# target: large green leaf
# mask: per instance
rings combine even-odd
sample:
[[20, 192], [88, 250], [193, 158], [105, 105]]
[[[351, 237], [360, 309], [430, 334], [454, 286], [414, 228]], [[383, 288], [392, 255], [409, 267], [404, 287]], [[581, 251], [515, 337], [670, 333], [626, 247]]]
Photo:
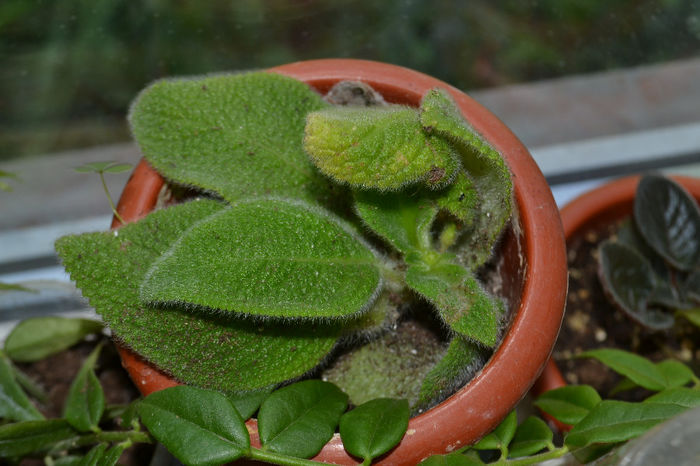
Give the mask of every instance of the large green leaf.
[[591, 386], [585, 385], [570, 385], [547, 391], [537, 398], [534, 404], [538, 407], [558, 420], [567, 424], [575, 424], [587, 416], [590, 411], [601, 402], [601, 397]]
[[576, 356], [583, 358], [594, 358], [606, 365], [616, 372], [630, 379], [637, 384], [647, 389], [657, 391], [668, 387], [669, 382], [659, 368], [653, 363], [647, 359], [630, 352], [616, 349], [598, 349], [584, 352]]
[[675, 387], [660, 392], [644, 400], [644, 403], [671, 404], [672, 405], [688, 408], [694, 408], [700, 405], [700, 390], [683, 387]]
[[436, 264], [432, 266], [418, 262], [414, 263], [410, 262], [406, 274], [406, 283], [434, 304], [441, 318], [456, 332], [489, 347], [493, 347], [498, 342], [499, 322], [504, 310], [503, 303], [486, 292], [470, 272], [460, 265], [449, 263]]
[[71, 384], [64, 406], [64, 418], [76, 429], [82, 432], [99, 430], [98, 425], [105, 408], [105, 397], [104, 392], [94, 371], [101, 348], [101, 346], [97, 346], [84, 362], [80, 370]]
[[103, 323], [94, 320], [75, 318], [67, 318], [52, 316], [25, 319], [15, 326], [5, 341], [4, 349], [7, 355], [15, 361], [26, 362], [36, 361], [64, 350], [83, 339], [86, 335], [102, 332]]
[[0, 458], [4, 458], [21, 457], [33, 452], [40, 452], [45, 451], [55, 444], [59, 442], [77, 437], [78, 435], [65, 420], [59, 419], [52, 419], [48, 420], [36, 420], [19, 422], [0, 426]]
[[356, 188], [386, 191], [397, 191], [405, 186], [422, 182], [433, 188], [439, 189], [448, 185], [453, 179], [459, 168], [458, 156], [448, 142], [424, 131], [420, 124], [418, 112], [414, 109], [397, 106], [368, 108], [352, 107], [333, 107], [308, 114], [305, 131], [304, 148], [320, 171], [338, 181]]
[[684, 411], [685, 407], [673, 404], [647, 402], [649, 403], [634, 403], [611, 400], [604, 400], [593, 408], [591, 412], [574, 427], [565, 438], [565, 444], [571, 448], [577, 448], [599, 443], [615, 443], [631, 439], [642, 434], [652, 427]]
[[157, 211], [137, 223], [127, 225], [114, 232], [96, 233], [61, 238], [55, 246], [71, 277], [110, 327], [120, 341], [183, 382], [233, 392], [255, 391], [304, 374], [318, 364], [332, 348], [340, 333], [340, 329], [317, 322], [294, 327], [276, 322], [257, 323], [247, 319], [228, 319], [214, 315], [204, 315], [161, 306], [150, 307], [140, 304], [139, 287], [152, 263], [169, 249], [186, 230], [197, 222], [222, 210], [225, 206], [213, 201], [199, 200]]
[[4, 353], [0, 352], [0, 419], [8, 421], [20, 421], [41, 420], [43, 417], [32, 403], [16, 381], [15, 370]]
[[320, 96], [303, 83], [290, 78], [270, 73], [258, 72], [159, 81], [144, 90], [133, 104], [129, 119], [135, 139], [148, 162], [167, 178], [218, 193], [229, 201], [250, 197], [268, 195], [324, 201], [329, 197], [328, 183], [315, 169], [302, 149], [303, 133], [306, 113], [326, 107]]
[[378, 398], [358, 406], [341, 417], [339, 427], [339, 431], [344, 447], [350, 454], [362, 458], [366, 461], [373, 459], [387, 452], [401, 441], [407, 429], [409, 418], [409, 407], [407, 401], [387, 398]]
[[464, 243], [460, 256], [465, 264], [475, 268], [484, 263], [491, 255], [494, 246], [511, 215], [513, 201], [512, 197], [513, 189], [509, 170], [501, 154], [467, 122], [452, 99], [446, 91], [439, 89], [433, 89], [424, 96], [421, 105], [421, 123], [426, 129], [450, 140], [460, 154], [463, 168], [469, 176], [470, 184], [478, 191], [479, 210], [468, 235], [464, 236]]
[[691, 270], [700, 264], [700, 209], [694, 199], [676, 182], [662, 176], [649, 175], [642, 178], [639, 183], [636, 194], [634, 208], [634, 217], [640, 232], [653, 249], [676, 267], [682, 270]]
[[317, 380], [308, 380], [285, 387], [274, 392], [264, 401], [259, 411], [258, 420], [260, 439], [264, 449], [283, 454], [304, 458], [313, 457], [330, 440], [342, 414], [347, 407], [347, 395], [333, 384]]
[[185, 386], [177, 386], [153, 393], [138, 404], [138, 411], [142, 421], [151, 434], [175, 456], [188, 465], [216, 465], [235, 460], [248, 453], [250, 446], [249, 434], [243, 421], [231, 402], [223, 395], [217, 392]]
[[270, 199], [263, 199], [238, 203], [198, 223], [185, 233], [149, 270], [141, 287], [141, 298], [146, 302], [193, 305], [214, 310], [269, 317], [294, 318], [324, 318], [345, 317], [367, 310], [379, 293], [380, 279], [377, 259], [373, 253], [346, 224], [332, 215], [310, 205]]

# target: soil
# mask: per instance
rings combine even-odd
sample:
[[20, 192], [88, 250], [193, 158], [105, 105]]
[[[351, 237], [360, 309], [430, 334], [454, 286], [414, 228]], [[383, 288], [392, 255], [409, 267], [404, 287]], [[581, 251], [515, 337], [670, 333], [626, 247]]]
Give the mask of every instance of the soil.
[[[569, 289], [566, 314], [553, 355], [567, 383], [592, 385], [605, 397], [621, 381], [621, 377], [597, 361], [590, 359], [577, 359], [572, 356], [583, 351], [600, 348], [615, 348], [631, 351], [656, 362], [671, 358], [687, 363], [698, 374], [700, 367], [700, 330], [681, 318], [677, 318], [676, 324], [668, 331], [650, 331], [632, 321], [612, 304], [606, 298], [598, 277], [597, 247], [600, 242], [614, 235], [619, 224], [608, 224], [603, 227], [582, 231], [568, 241]], [[630, 400], [640, 400], [650, 394], [640, 389], [621, 393], [615, 397]]]
[[[62, 416], [63, 406], [71, 384], [86, 358], [101, 340], [106, 340], [101, 352], [96, 369], [96, 373], [103, 388], [107, 405], [120, 405], [127, 404], [139, 398], [139, 394], [128, 375], [123, 368], [115, 347], [106, 336], [88, 341], [84, 341], [62, 352], [33, 363], [18, 364], [16, 366], [46, 391], [48, 398], [46, 403], [34, 402], [40, 412], [48, 418], [58, 418]], [[154, 445], [138, 444], [124, 451], [118, 463], [125, 466], [148, 464], [153, 454]], [[20, 464], [25, 466], [44, 465], [43, 459], [25, 459]], [[117, 422], [109, 422], [101, 426], [106, 430], [115, 430], [119, 428]]]

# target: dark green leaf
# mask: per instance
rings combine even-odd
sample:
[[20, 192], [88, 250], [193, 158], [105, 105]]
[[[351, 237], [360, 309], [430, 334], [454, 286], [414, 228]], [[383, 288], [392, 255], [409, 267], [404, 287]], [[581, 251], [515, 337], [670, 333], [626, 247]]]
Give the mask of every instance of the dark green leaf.
[[363, 404], [343, 415], [340, 419], [339, 432], [345, 448], [349, 453], [365, 460], [373, 459], [387, 452], [399, 443], [405, 434], [408, 425], [409, 415], [408, 401], [388, 398], [379, 398]]
[[280, 389], [270, 395], [263, 403], [259, 411], [258, 420], [260, 439], [264, 448], [275, 452], [303, 458], [309, 458], [317, 454], [332, 436], [342, 414], [347, 406], [347, 395], [332, 384], [318, 380], [307, 380]]
[[96, 466], [100, 463], [104, 456], [108, 445], [104, 443], [100, 443], [89, 450], [87, 454], [82, 458], [79, 464], [81, 466]]
[[700, 263], [700, 210], [694, 199], [677, 183], [665, 177], [653, 175], [649, 175], [642, 178], [638, 186], [634, 206], [634, 217], [640, 232], [653, 249], [676, 267], [682, 270], [691, 270]]
[[669, 328], [673, 325], [674, 320], [671, 314], [659, 311], [648, 307], [648, 303], [656, 287], [656, 282], [652, 268], [647, 259], [627, 245], [610, 241], [604, 241], [599, 248], [599, 252], [601, 272], [601, 281], [608, 294], [617, 306], [631, 317], [643, 325], [658, 330]]
[[495, 430], [480, 440], [480, 441], [472, 447], [478, 450], [501, 450], [506, 448], [513, 438], [517, 429], [517, 415], [515, 411], [512, 411], [496, 428]]
[[42, 452], [48, 449], [53, 445], [57, 443], [77, 436], [78, 435], [65, 420], [59, 419], [26, 421], [0, 426], [0, 458], [19, 457], [26, 455], [33, 452]]
[[620, 381], [617, 385], [610, 390], [609, 394], [611, 397], [618, 393], [629, 390], [639, 387], [638, 385], [628, 378], [625, 377], [624, 379]]
[[599, 349], [597, 350], [592, 350], [581, 353], [578, 357], [585, 358], [594, 358], [606, 365], [616, 372], [631, 379], [634, 382], [641, 386], [650, 390], [657, 391], [667, 388], [668, 383], [665, 376], [655, 364], [648, 360], [635, 354], [626, 351], [614, 349]]
[[587, 385], [570, 385], [545, 392], [535, 401], [535, 405], [561, 422], [568, 424], [575, 424], [585, 417], [596, 405], [600, 403], [601, 399], [596, 390]]
[[301, 147], [307, 113], [327, 106], [319, 95], [302, 82], [272, 73], [257, 72], [213, 76], [188, 79], [158, 81], [143, 91], [132, 106], [129, 120], [135, 138], [144, 156], [157, 171], [167, 178], [183, 184], [216, 192], [229, 201], [270, 195], [312, 201], [326, 201], [330, 196], [329, 183], [315, 168]]
[[116, 465], [122, 454], [127, 447], [127, 444], [123, 443], [112, 446], [109, 450], [108, 449], [96, 465], [98, 466], [112, 466]]
[[83, 365], [71, 385], [64, 407], [64, 418], [76, 429], [82, 432], [92, 430], [97, 432], [99, 423], [105, 408], [105, 398], [103, 390], [97, 377], [94, 371], [101, 348], [99, 344], [85, 361]]
[[198, 200], [155, 211], [139, 222], [126, 225], [116, 232], [94, 233], [60, 238], [56, 247], [68, 272], [120, 341], [159, 367], [164, 368], [181, 382], [231, 392], [249, 392], [262, 389], [302, 375], [318, 365], [334, 345], [342, 331], [339, 326], [317, 322], [291, 327], [286, 323], [267, 321], [263, 323], [249, 319], [231, 319], [163, 306], [147, 306], [140, 303], [139, 288], [145, 274], [156, 259], [166, 252], [189, 227], [222, 209], [224, 205], [216, 201]]
[[66, 455], [68, 456], [62, 456], [59, 458], [54, 460], [54, 466], [79, 466], [82, 459], [80, 456]]
[[553, 445], [553, 432], [542, 419], [532, 416], [530, 416], [519, 425], [513, 438], [509, 446], [509, 457], [513, 458], [533, 455], [541, 450]]
[[308, 114], [305, 131], [304, 148], [320, 171], [331, 178], [355, 188], [385, 191], [397, 191], [408, 185], [423, 182], [433, 188], [441, 189], [451, 183], [459, 168], [458, 156], [446, 141], [422, 130], [416, 109], [399, 106], [371, 107], [334, 107]]
[[228, 396], [229, 400], [237, 410], [243, 420], [247, 420], [257, 411], [261, 404], [269, 395], [271, 390], [263, 390], [265, 391], [255, 392], [243, 395], [234, 395]]
[[8, 356], [16, 361], [25, 362], [33, 362], [62, 351], [80, 341], [87, 335], [102, 332], [103, 323], [93, 320], [77, 318], [67, 318], [51, 316], [43, 317], [29, 318], [22, 321], [12, 330], [5, 341], [5, 350]]
[[634, 403], [609, 400], [605, 400], [592, 409], [590, 413], [576, 425], [565, 438], [565, 444], [571, 448], [576, 448], [598, 443], [615, 443], [631, 439], [642, 434], [652, 427], [678, 414], [687, 408], [673, 404], [647, 402], [641, 403]]
[[614, 443], [610, 444], [594, 444], [572, 450], [572, 455], [582, 464], [588, 464], [612, 451], [620, 443]]
[[700, 390], [683, 387], [678, 387], [674, 388], [671, 388], [658, 393], [644, 400], [645, 403], [650, 403], [669, 404], [687, 408], [692, 408], [700, 406]]
[[217, 392], [186, 386], [177, 386], [153, 393], [138, 404], [138, 411], [144, 424], [153, 436], [159, 441], [177, 458], [188, 465], [216, 465], [235, 460], [245, 455], [251, 447], [248, 432], [240, 416], [230, 401], [223, 395]]
[[465, 454], [457, 452], [444, 455], [435, 455], [431, 456], [419, 463], [422, 466], [476, 466], [485, 464], [475, 451], [469, 451]]
[[241, 202], [193, 226], [147, 273], [141, 288], [141, 297], [146, 302], [194, 305], [211, 309], [253, 315], [288, 318], [320, 318], [346, 317], [367, 310], [378, 294], [380, 283], [378, 259], [348, 224], [319, 208], [295, 202], [268, 199]]
[[43, 417], [28, 398], [17, 382], [17, 372], [7, 357], [0, 351], [0, 418], [9, 421], [26, 421], [43, 419]]

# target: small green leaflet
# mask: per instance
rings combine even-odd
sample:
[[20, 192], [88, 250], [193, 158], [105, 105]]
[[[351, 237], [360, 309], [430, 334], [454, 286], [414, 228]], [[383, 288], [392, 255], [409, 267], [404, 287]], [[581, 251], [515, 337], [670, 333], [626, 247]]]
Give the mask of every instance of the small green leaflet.
[[217, 392], [186, 386], [177, 386], [153, 393], [140, 402], [137, 409], [142, 421], [152, 435], [180, 460], [189, 465], [217, 465], [235, 460], [247, 454], [250, 448], [249, 434], [243, 421], [231, 402], [223, 395]]
[[21, 421], [40, 420], [44, 418], [28, 398], [16, 380], [15, 369], [5, 354], [0, 351], [0, 418], [9, 421]]
[[426, 133], [421, 126], [417, 110], [408, 107], [388, 106], [368, 109], [360, 107], [333, 107], [308, 114], [305, 131], [304, 148], [320, 171], [338, 182], [347, 184], [354, 188], [388, 191], [397, 191], [408, 185], [423, 183], [434, 189], [440, 189], [452, 182], [459, 168], [458, 157], [449, 143], [440, 137]]
[[132, 167], [132, 165], [128, 163], [121, 163], [110, 161], [106, 161], [102, 162], [93, 162], [84, 164], [75, 168], [74, 171], [82, 173], [92, 173], [90, 172], [99, 173], [121, 173], [130, 170]]
[[238, 203], [195, 225], [176, 242], [148, 272], [141, 288], [141, 297], [144, 302], [193, 305], [211, 309], [260, 316], [286, 318], [329, 318], [346, 317], [367, 310], [379, 293], [380, 277], [375, 255], [344, 222], [330, 214], [310, 205], [279, 200], [263, 199]]
[[103, 323], [94, 320], [75, 318], [67, 318], [51, 316], [25, 319], [15, 326], [5, 341], [4, 349], [7, 355], [14, 360], [20, 362], [30, 362], [39, 360], [68, 348], [81, 340], [87, 335], [102, 332]]
[[517, 416], [515, 411], [511, 411], [505, 419], [498, 425], [494, 431], [487, 435], [472, 447], [478, 450], [497, 450], [506, 451], [509, 444], [515, 435], [517, 427]]
[[70, 386], [69, 392], [64, 405], [64, 418], [77, 430], [83, 432], [100, 430], [98, 426], [105, 408], [105, 395], [94, 370], [102, 345], [98, 345], [88, 357]]
[[576, 356], [582, 358], [594, 358], [606, 365], [616, 372], [627, 377], [637, 384], [650, 390], [658, 391], [668, 387], [669, 382], [659, 368], [653, 363], [647, 359], [630, 352], [614, 349], [599, 349], [584, 352]]
[[341, 416], [347, 407], [347, 395], [334, 385], [330, 383], [312, 379], [294, 384], [275, 391], [263, 402], [258, 415], [258, 423], [260, 440], [264, 449], [279, 453], [302, 458], [310, 458], [319, 452], [332, 436]]
[[344, 447], [350, 454], [362, 458], [366, 461], [371, 460], [387, 452], [401, 441], [407, 429], [409, 418], [408, 401], [388, 398], [378, 398], [363, 404], [344, 414], [340, 419], [339, 430]]
[[513, 438], [509, 445], [509, 457], [514, 458], [532, 455], [543, 449], [553, 446], [553, 432], [542, 419], [534, 416], [529, 416], [519, 425]]
[[538, 407], [558, 420], [567, 424], [575, 424], [588, 415], [591, 410], [601, 402], [600, 395], [591, 387], [587, 385], [570, 385], [547, 391], [540, 396], [534, 403]]

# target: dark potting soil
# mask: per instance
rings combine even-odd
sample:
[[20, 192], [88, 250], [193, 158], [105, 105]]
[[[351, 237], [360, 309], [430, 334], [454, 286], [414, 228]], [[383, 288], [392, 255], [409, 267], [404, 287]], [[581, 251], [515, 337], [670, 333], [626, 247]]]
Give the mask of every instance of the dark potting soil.
[[[99, 341], [105, 341], [95, 370], [105, 394], [106, 405], [120, 405], [127, 404], [139, 398], [139, 394], [128, 375], [122, 367], [116, 348], [106, 336], [92, 341], [84, 341], [62, 352], [33, 363], [17, 364], [18, 368], [45, 390], [49, 400], [45, 403], [34, 402], [40, 412], [48, 418], [58, 418], [62, 416], [64, 403], [72, 382], [88, 356], [95, 348]], [[148, 444], [137, 444], [126, 450], [119, 459], [119, 464], [124, 466], [149, 464], [154, 447]], [[26, 459], [19, 463], [23, 466], [44, 465], [43, 459]], [[105, 429], [117, 430], [118, 426], [115, 421], [101, 426]]]
[[[587, 350], [601, 348], [617, 348], [633, 352], [656, 362], [666, 359], [676, 359], [688, 364], [697, 374], [700, 368], [700, 330], [679, 316], [673, 328], [666, 331], [650, 331], [634, 322], [607, 300], [598, 277], [597, 247], [600, 242], [615, 234], [619, 224], [608, 224], [601, 228], [583, 231], [568, 241], [569, 290], [565, 317], [553, 355], [568, 384], [590, 384], [605, 397], [623, 378], [595, 360], [573, 358], [576, 354]], [[639, 401], [650, 394], [640, 389], [620, 393], [617, 398]]]

